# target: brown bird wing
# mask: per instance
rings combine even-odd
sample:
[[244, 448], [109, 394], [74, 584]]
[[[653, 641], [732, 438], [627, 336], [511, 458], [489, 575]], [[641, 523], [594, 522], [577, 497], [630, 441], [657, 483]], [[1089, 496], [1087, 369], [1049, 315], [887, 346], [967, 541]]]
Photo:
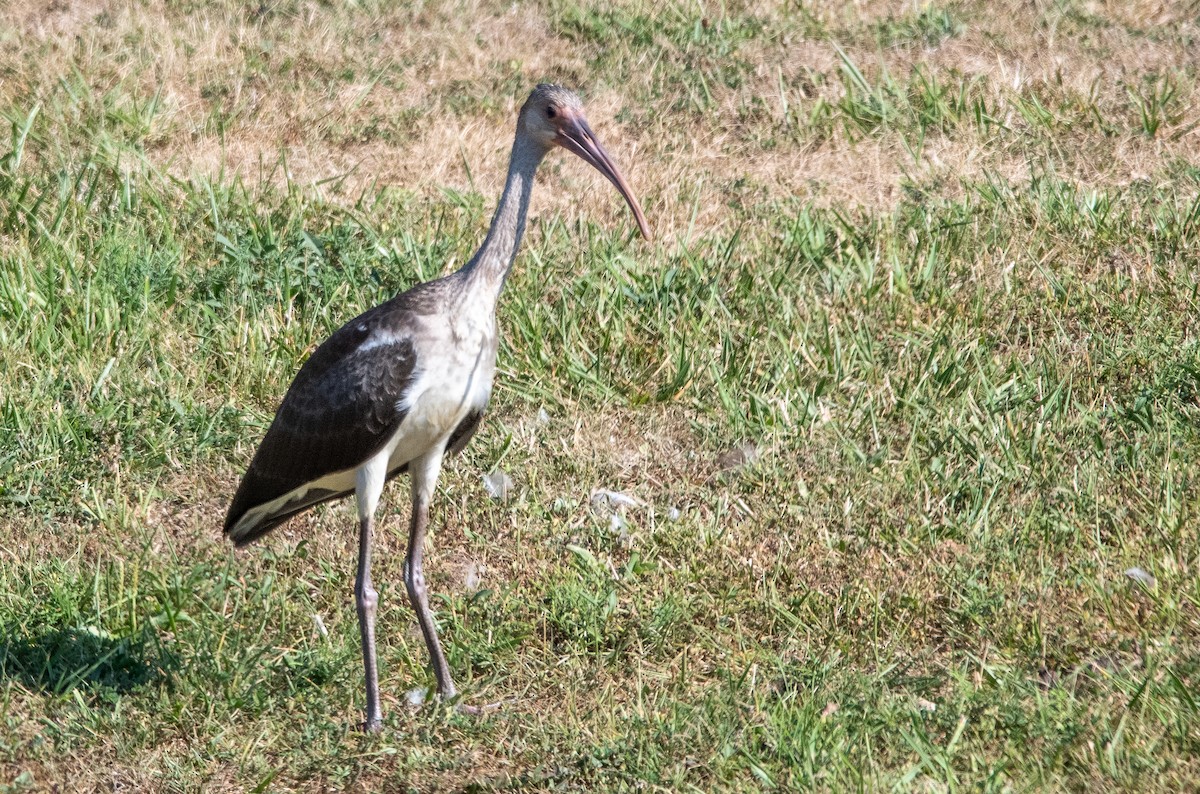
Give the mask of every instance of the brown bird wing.
[[394, 300], [371, 310], [345, 325], [321, 345], [302, 367], [283, 400], [234, 497], [225, 522], [225, 530], [239, 546], [248, 543], [299, 512], [315, 505], [353, 492], [313, 489], [265, 514], [251, 526], [236, 526], [247, 512], [328, 475], [357, 467], [377, 452], [396, 431], [405, 415], [400, 406], [413, 378], [417, 358], [407, 323], [403, 322], [403, 306]]

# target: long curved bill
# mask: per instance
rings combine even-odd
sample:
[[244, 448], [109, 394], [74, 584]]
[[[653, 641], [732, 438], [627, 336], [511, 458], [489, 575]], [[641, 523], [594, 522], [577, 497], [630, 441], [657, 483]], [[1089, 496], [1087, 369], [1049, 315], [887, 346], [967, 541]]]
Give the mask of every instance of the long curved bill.
[[647, 240], [652, 240], [652, 235], [645, 217], [637, 201], [614, 162], [599, 142], [585, 119], [576, 118], [569, 121], [560, 128], [558, 143], [575, 154], [601, 172], [618, 190], [624, 198], [634, 215], [642, 235]]

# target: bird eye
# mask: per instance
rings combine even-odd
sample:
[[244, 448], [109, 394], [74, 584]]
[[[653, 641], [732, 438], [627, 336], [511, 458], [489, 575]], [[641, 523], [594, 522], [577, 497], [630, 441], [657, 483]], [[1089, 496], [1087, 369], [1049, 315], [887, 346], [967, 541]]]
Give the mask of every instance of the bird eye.
[[546, 107], [546, 114], [548, 118], [552, 119], [556, 117], [556, 111], [553, 105]]

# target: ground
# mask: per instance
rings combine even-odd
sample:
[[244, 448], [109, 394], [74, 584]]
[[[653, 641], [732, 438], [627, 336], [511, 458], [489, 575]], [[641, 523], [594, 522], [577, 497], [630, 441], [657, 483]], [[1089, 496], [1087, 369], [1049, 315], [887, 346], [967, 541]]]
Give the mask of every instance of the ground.
[[[1200, 344], [1196, 329], [1200, 218], [1200, 11], [1194, 3], [1138, 0], [667, 4], [605, 3], [44, 2], [7, 2], [0, 12], [0, 490], [0, 791], [793, 790], [1179, 791], [1200, 787], [1200, 523], [1193, 507], [1200, 469]], [[503, 178], [516, 108], [538, 80], [569, 83], [646, 209], [656, 240], [642, 243], [621, 199], [594, 171], [562, 152], [540, 170], [527, 239], [500, 304], [502, 342], [493, 409], [467, 452], [448, 466], [438, 490], [426, 567], [450, 663], [468, 702], [504, 704], [479, 718], [420, 701], [433, 681], [401, 580], [408, 488], [400, 481], [385, 493], [376, 565], [385, 732], [361, 735], [362, 681], [352, 590], [356, 536], [351, 504], [326, 505], [236, 553], [219, 533], [228, 500], [291, 377], [316, 343], [359, 311], [465, 262], [482, 238]], [[512, 479], [506, 500], [490, 498], [485, 474]], [[630, 497], [615, 514], [605, 490]]]

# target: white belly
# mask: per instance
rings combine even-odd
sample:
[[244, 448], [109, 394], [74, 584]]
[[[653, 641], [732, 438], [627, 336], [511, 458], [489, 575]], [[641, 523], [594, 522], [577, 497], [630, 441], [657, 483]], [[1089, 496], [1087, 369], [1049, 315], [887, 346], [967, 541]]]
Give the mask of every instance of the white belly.
[[452, 350], [418, 350], [418, 369], [400, 407], [406, 414], [395, 436], [389, 442], [390, 451], [388, 470], [392, 470], [424, 453], [437, 444], [445, 444], [453, 431], [471, 414], [482, 411], [489, 401], [494, 376], [496, 351], [495, 336], [484, 329], [468, 325], [457, 330], [465, 333], [461, 343]]

